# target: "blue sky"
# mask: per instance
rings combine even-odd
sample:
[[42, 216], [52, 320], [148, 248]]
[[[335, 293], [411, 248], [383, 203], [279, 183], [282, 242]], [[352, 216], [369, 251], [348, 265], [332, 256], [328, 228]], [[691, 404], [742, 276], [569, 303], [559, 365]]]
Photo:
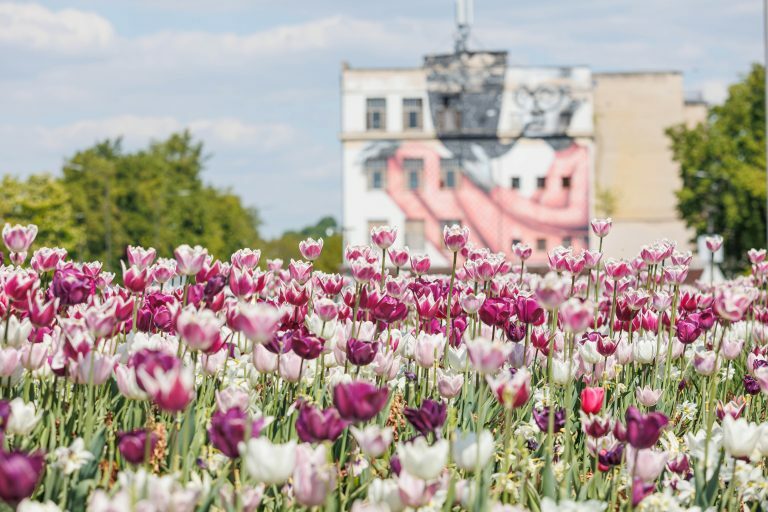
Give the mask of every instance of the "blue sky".
[[[312, 223], [325, 214], [340, 216], [339, 71], [344, 59], [354, 66], [417, 66], [424, 53], [449, 51], [452, 46], [453, 0], [387, 1], [319, 0], [63, 0], [32, 2], [0, 2], [0, 172], [21, 175], [42, 171], [57, 172], [66, 156], [105, 137], [122, 135], [131, 149], [186, 127], [203, 140], [211, 157], [204, 175], [207, 182], [237, 190], [246, 204], [260, 208], [267, 236]], [[709, 101], [723, 101], [728, 85], [748, 70], [750, 63], [762, 59], [761, 0], [547, 0], [476, 0], [472, 49], [508, 49], [511, 64], [532, 65], [586, 64], [598, 71], [672, 69], [684, 72], [687, 90], [701, 90]]]

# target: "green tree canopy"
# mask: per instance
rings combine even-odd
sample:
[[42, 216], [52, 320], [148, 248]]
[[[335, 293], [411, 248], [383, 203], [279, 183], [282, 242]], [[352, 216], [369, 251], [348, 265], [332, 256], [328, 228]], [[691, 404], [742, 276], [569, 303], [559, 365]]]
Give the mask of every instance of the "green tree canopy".
[[681, 125], [667, 129], [675, 161], [679, 162], [683, 186], [677, 194], [679, 211], [686, 222], [697, 234], [718, 233], [724, 237], [725, 258], [724, 269], [729, 272], [737, 271], [745, 263], [745, 252], [751, 248], [765, 247], [766, 238], [766, 186], [764, 81], [766, 72], [763, 66], [755, 64], [747, 76], [729, 88], [728, 98], [723, 105], [711, 107], [706, 121], [692, 128]]
[[170, 256], [174, 248], [183, 243], [198, 244], [207, 247], [212, 255], [225, 260], [238, 248], [256, 246], [258, 239], [258, 217], [255, 211], [244, 207], [237, 195], [204, 184], [201, 177], [205, 161], [202, 143], [193, 140], [189, 131], [171, 135], [167, 140], [151, 143], [148, 149], [131, 152], [124, 152], [120, 139], [103, 141], [74, 155], [64, 166], [63, 183], [70, 196], [75, 217], [85, 230], [85, 236], [77, 251], [80, 258], [103, 260], [112, 269], [118, 268], [128, 244], [156, 247], [159, 254]]
[[343, 251], [341, 235], [338, 231], [338, 225], [334, 217], [323, 217], [314, 225], [309, 226], [297, 231], [286, 231], [281, 237], [264, 242], [262, 246], [262, 258], [274, 259], [279, 258], [284, 260], [286, 267], [291, 258], [300, 259], [299, 243], [308, 237], [316, 238], [323, 238], [324, 246], [320, 256], [314, 263], [314, 269], [325, 272], [337, 272], [341, 266]]
[[0, 188], [0, 218], [3, 223], [20, 224], [24, 225], [32, 223], [38, 225], [38, 234], [31, 249], [45, 246], [52, 247], [60, 246], [71, 250], [84, 240], [84, 230], [76, 223], [70, 196], [67, 189], [59, 180], [48, 174], [36, 174], [22, 180], [11, 176], [4, 176]]

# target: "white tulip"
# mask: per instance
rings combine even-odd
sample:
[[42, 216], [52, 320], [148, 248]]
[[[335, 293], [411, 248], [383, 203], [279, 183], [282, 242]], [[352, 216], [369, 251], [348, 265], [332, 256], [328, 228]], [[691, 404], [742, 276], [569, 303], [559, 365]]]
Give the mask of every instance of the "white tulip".
[[633, 341], [633, 355], [634, 361], [643, 364], [649, 364], [655, 361], [656, 357], [657, 342], [655, 337], [647, 336], [641, 336]]
[[448, 461], [449, 445], [447, 440], [443, 439], [436, 442], [430, 447], [425, 437], [418, 437], [413, 442], [398, 445], [397, 452], [403, 469], [412, 475], [423, 480], [431, 480], [437, 478]]
[[297, 445], [295, 441], [291, 441], [285, 444], [273, 444], [267, 439], [259, 437], [250, 439], [245, 443], [241, 442], [238, 447], [248, 473], [258, 482], [269, 484], [281, 484], [287, 481], [294, 471], [296, 460], [296, 451]]
[[37, 411], [34, 403], [25, 403], [22, 398], [15, 398], [10, 403], [10, 414], [7, 427], [7, 432], [12, 434], [25, 435], [30, 434], [42, 417], [42, 413]]
[[371, 503], [386, 506], [390, 512], [401, 512], [405, 507], [402, 502], [399, 495], [398, 483], [392, 479], [374, 479], [368, 487], [367, 496]]
[[473, 432], [458, 433], [453, 443], [452, 450], [453, 459], [457, 466], [467, 471], [473, 471], [479, 467], [484, 468], [494, 452], [494, 437], [489, 431], [485, 430], [478, 435]]
[[754, 452], [761, 434], [761, 429], [759, 425], [749, 422], [743, 418], [735, 419], [730, 415], [726, 414], [722, 422], [723, 432], [723, 445], [726, 452], [735, 458], [748, 457]]

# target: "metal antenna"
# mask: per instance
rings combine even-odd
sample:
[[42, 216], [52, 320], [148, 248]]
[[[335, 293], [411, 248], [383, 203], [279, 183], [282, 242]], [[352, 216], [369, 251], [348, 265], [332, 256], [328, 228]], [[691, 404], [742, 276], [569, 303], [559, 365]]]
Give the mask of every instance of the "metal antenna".
[[462, 53], [467, 51], [467, 45], [473, 20], [473, 8], [474, 0], [456, 0], [456, 18], [457, 32], [455, 38], [455, 53]]

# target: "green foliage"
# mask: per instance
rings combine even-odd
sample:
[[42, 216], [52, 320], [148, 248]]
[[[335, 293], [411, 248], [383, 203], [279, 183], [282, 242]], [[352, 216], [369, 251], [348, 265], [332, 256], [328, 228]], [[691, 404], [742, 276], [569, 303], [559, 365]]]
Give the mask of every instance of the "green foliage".
[[279, 238], [267, 241], [262, 244], [262, 259], [272, 259], [281, 258], [287, 266], [291, 258], [296, 259], [302, 258], [299, 249], [299, 243], [308, 237], [316, 239], [320, 238], [324, 239], [324, 246], [320, 256], [314, 263], [314, 269], [325, 272], [337, 272], [341, 266], [343, 251], [341, 235], [338, 231], [338, 225], [333, 217], [323, 217], [317, 224], [306, 227], [298, 231], [287, 231]]
[[84, 231], [75, 221], [69, 193], [60, 181], [48, 174], [30, 175], [25, 181], [8, 175], [3, 177], [0, 189], [0, 217], [3, 223], [8, 222], [12, 224], [37, 224], [38, 234], [32, 249], [43, 246], [73, 248], [83, 240]]
[[258, 217], [255, 211], [245, 208], [235, 194], [203, 184], [201, 176], [205, 161], [202, 143], [194, 141], [189, 132], [171, 135], [167, 140], [151, 143], [148, 149], [130, 153], [123, 151], [120, 139], [104, 141], [74, 155], [63, 168], [63, 182], [71, 198], [75, 217], [82, 225], [86, 234], [77, 251], [79, 259], [101, 259], [110, 269], [117, 269], [128, 244], [155, 247], [161, 255], [170, 256], [174, 248], [183, 243], [204, 245], [216, 257], [227, 260], [232, 252], [243, 247], [254, 247], [258, 239]]
[[678, 210], [687, 223], [697, 234], [718, 233], [724, 237], [725, 258], [724, 269], [728, 272], [738, 271], [744, 263], [745, 252], [751, 248], [764, 247], [766, 234], [766, 186], [764, 81], [765, 71], [763, 66], [755, 64], [744, 79], [730, 87], [728, 97], [724, 104], [710, 109], [707, 121], [693, 128], [680, 125], [667, 130], [674, 158], [679, 163], [683, 186], [678, 193]]

